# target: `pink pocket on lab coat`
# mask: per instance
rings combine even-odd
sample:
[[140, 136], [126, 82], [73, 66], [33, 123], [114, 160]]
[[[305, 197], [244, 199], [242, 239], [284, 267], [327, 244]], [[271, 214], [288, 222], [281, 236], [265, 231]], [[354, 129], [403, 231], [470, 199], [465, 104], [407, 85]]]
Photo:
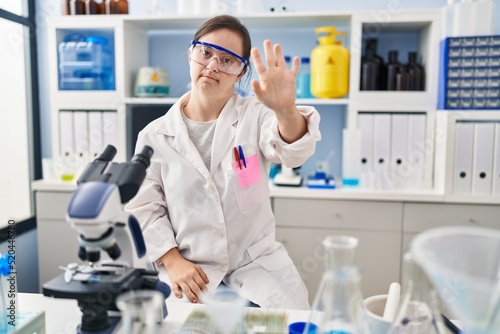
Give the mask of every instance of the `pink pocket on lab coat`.
[[244, 214], [261, 205], [268, 198], [266, 190], [267, 183], [263, 181], [265, 179], [262, 175], [259, 161], [258, 154], [253, 154], [246, 157], [246, 168], [244, 165], [242, 160], [241, 162], [241, 169], [237, 161], [233, 161], [231, 165], [230, 177], [233, 189], [240, 211]]
[[243, 161], [240, 161], [241, 165], [241, 169], [237, 161], [232, 162], [233, 171], [235, 172], [238, 183], [241, 188], [246, 188], [257, 183], [261, 181], [262, 177], [260, 166], [257, 153], [246, 158], [246, 167], [244, 166]]

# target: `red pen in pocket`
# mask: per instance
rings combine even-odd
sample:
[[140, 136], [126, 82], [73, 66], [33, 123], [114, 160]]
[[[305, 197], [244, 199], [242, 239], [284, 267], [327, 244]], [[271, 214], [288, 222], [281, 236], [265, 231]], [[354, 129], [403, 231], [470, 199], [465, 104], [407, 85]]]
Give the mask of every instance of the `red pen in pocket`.
[[238, 165], [241, 171], [242, 167], [241, 163], [240, 159], [241, 161], [238, 151], [239, 150], [235, 147], [233, 147], [233, 151], [234, 155], [235, 158], [238, 163]]

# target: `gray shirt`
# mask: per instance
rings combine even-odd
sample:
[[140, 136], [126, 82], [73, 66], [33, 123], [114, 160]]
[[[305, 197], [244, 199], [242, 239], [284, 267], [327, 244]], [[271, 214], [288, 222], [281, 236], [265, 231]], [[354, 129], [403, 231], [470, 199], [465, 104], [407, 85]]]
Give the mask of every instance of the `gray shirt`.
[[199, 122], [191, 120], [182, 113], [183, 119], [186, 125], [189, 136], [194, 145], [198, 151], [208, 170], [210, 170], [211, 156], [211, 150], [217, 119], [211, 121], [205, 122]]

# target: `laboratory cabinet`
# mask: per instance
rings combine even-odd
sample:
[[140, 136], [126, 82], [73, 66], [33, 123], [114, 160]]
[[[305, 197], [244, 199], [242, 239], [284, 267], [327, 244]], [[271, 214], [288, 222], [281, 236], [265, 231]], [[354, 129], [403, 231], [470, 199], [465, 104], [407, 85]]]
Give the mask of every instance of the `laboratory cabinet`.
[[355, 253], [355, 264], [360, 268], [362, 276], [362, 290], [364, 295], [368, 296], [383, 293], [392, 281], [399, 281], [400, 270], [401, 220], [403, 207], [402, 203], [392, 202], [351, 201], [340, 200], [290, 199], [274, 198], [274, 212], [276, 216], [276, 239], [283, 244], [291, 256], [309, 291], [309, 298], [311, 302], [319, 285], [324, 268], [325, 254], [322, 243], [324, 237], [331, 234], [355, 236], [360, 240]]
[[304, 196], [303, 194], [285, 196], [272, 194], [274, 211], [276, 218], [276, 239], [284, 245], [295, 264], [309, 291], [309, 298], [312, 303], [323, 273], [325, 256], [321, 242], [327, 235], [350, 235], [360, 239], [355, 254], [354, 264], [360, 267], [362, 275], [362, 291], [365, 296], [369, 296], [386, 293], [390, 283], [396, 281], [400, 282], [403, 269], [402, 256], [409, 248], [412, 238], [419, 233], [432, 228], [448, 226], [479, 226], [500, 229], [500, 205], [463, 204], [459, 203], [443, 203], [444, 197], [429, 196], [429, 202], [421, 202], [417, 196], [397, 199], [395, 193], [392, 199], [380, 200], [370, 199], [370, 194], [351, 196], [348, 201], [337, 195]]
[[78, 255], [79, 244], [77, 238], [77, 233], [65, 219], [66, 212], [71, 196], [71, 190], [35, 190], [38, 243], [38, 260], [40, 291], [42, 284], [64, 272], [60, 267], [75, 262], [80, 262]]
[[479, 205], [450, 203], [445, 204], [423, 203], [406, 203], [405, 206], [403, 222], [404, 222], [403, 250], [407, 250], [413, 237], [424, 230], [432, 228], [436, 226], [477, 226], [495, 229], [500, 229], [500, 204]]

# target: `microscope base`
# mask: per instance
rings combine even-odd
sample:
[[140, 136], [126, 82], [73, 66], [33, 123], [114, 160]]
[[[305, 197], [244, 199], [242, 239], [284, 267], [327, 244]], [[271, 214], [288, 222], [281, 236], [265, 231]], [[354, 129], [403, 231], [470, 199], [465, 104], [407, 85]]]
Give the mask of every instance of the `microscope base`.
[[280, 173], [278, 173], [275, 177], [273, 181], [274, 184], [278, 186], [285, 186], [300, 187], [302, 184], [302, 178], [299, 174], [293, 177], [287, 177]]
[[81, 325], [78, 325], [77, 332], [77, 334], [113, 334], [119, 326], [121, 319], [121, 317], [117, 316], [112, 316], [114, 317], [109, 317], [109, 327], [100, 331], [95, 332], [85, 331], [81, 329]]

